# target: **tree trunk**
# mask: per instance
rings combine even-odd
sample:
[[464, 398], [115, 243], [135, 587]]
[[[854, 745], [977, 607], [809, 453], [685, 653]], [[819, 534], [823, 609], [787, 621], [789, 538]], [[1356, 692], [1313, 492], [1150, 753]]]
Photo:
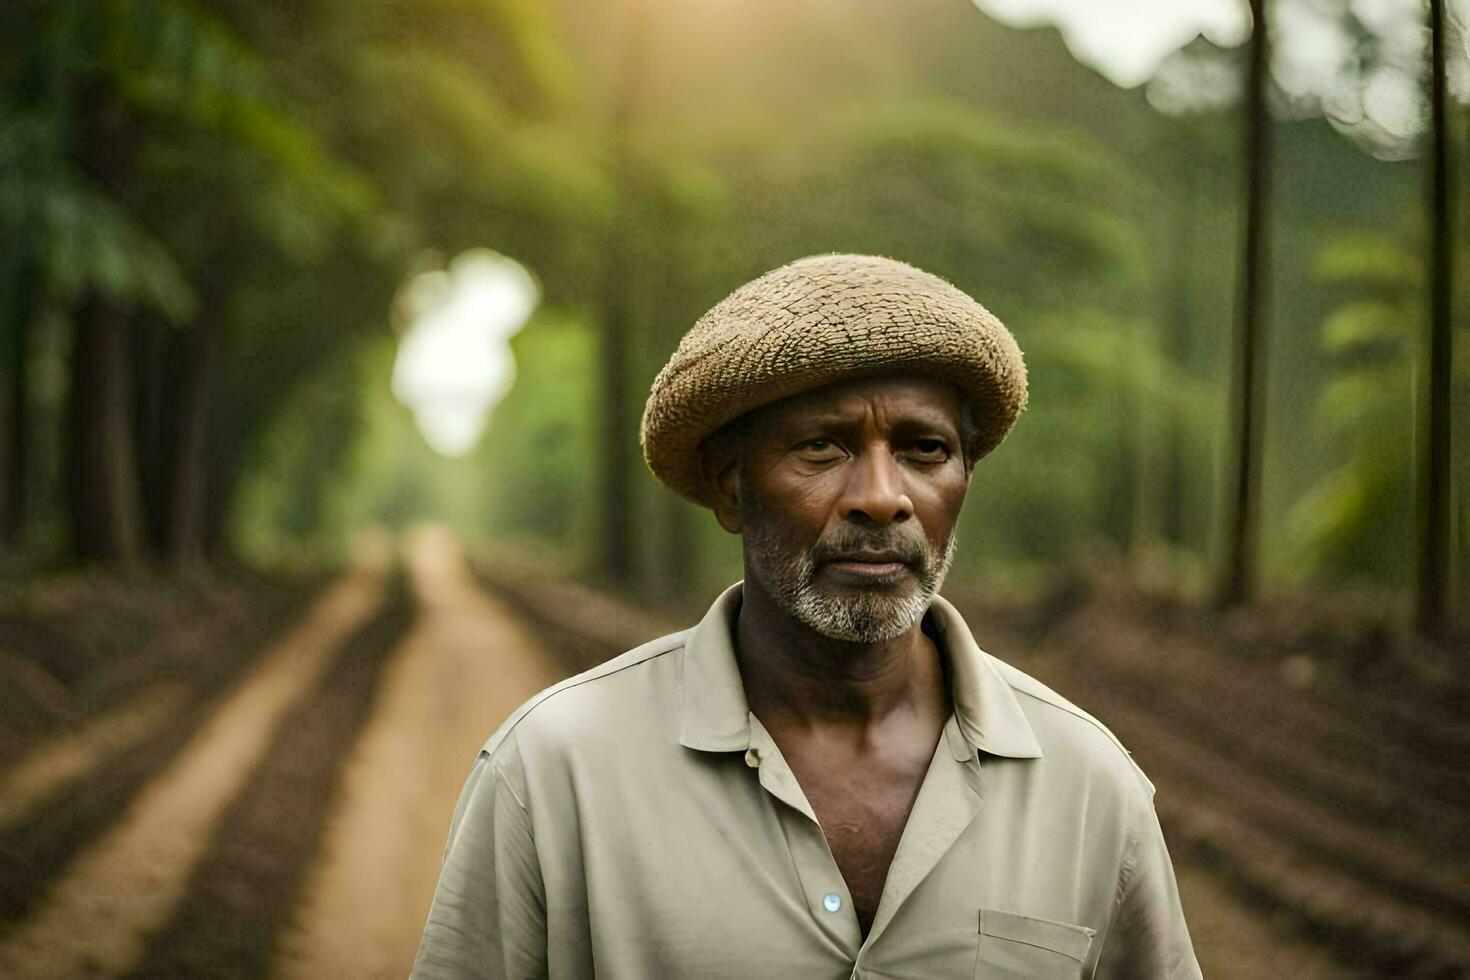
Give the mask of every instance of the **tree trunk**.
[[73, 552], [78, 559], [137, 564], [144, 558], [144, 521], [133, 435], [131, 376], [125, 318], [115, 305], [92, 293], [78, 307], [75, 317], [75, 341], [71, 377], [70, 436], [70, 484]]
[[1447, 639], [1449, 623], [1447, 593], [1450, 575], [1451, 518], [1450, 513], [1450, 473], [1451, 429], [1450, 425], [1453, 235], [1451, 168], [1446, 99], [1446, 30], [1443, 0], [1430, 0], [1431, 34], [1430, 95], [1431, 123], [1427, 204], [1430, 235], [1427, 397], [1421, 400], [1423, 417], [1419, 493], [1419, 563], [1416, 584], [1416, 627], [1423, 636], [1436, 640]]
[[166, 536], [168, 558], [176, 565], [186, 567], [202, 563], [206, 557], [208, 516], [207, 512], [209, 460], [208, 445], [213, 388], [218, 356], [218, 335], [209, 319], [214, 311], [208, 311], [179, 339], [181, 350], [172, 444], [169, 456], [167, 525]]
[[17, 249], [9, 270], [10, 276], [3, 297], [3, 334], [0, 338], [0, 549], [8, 549], [19, 541], [25, 528], [28, 503], [30, 418], [28, 408], [28, 379], [29, 345], [31, 325], [40, 308], [40, 265], [33, 254]]
[[204, 450], [205, 468], [202, 480], [205, 491], [202, 501], [202, 543], [206, 559], [217, 563], [230, 560], [228, 522], [234, 497], [245, 463], [251, 435], [261, 424], [266, 414], [259, 402], [238, 388], [229, 385], [220, 360], [216, 358], [211, 387], [217, 405], [229, 405], [229, 412], [216, 411], [207, 416]]
[[173, 329], [155, 317], [140, 311], [131, 324], [135, 411], [135, 444], [139, 462], [140, 484], [150, 550], [160, 554], [164, 549], [167, 512], [167, 489], [166, 485], [169, 421], [173, 413], [175, 381], [172, 362]]
[[1244, 118], [1245, 206], [1236, 341], [1234, 350], [1231, 405], [1233, 492], [1224, 496], [1227, 524], [1225, 569], [1216, 589], [1216, 606], [1232, 606], [1248, 600], [1255, 595], [1260, 492], [1260, 468], [1264, 427], [1265, 361], [1262, 337], [1268, 314], [1270, 241], [1268, 229], [1271, 151], [1266, 91], [1269, 63], [1269, 33], [1264, 0], [1251, 0], [1253, 22], [1243, 114]]
[[609, 282], [605, 293], [601, 361], [601, 430], [599, 438], [602, 454], [601, 574], [612, 581], [626, 585], [632, 573], [631, 522], [631, 469], [626, 441], [632, 432], [628, 406], [627, 361], [628, 303], [626, 282], [611, 281], [626, 278], [629, 271], [621, 257], [609, 257]]
[[609, 236], [604, 299], [602, 366], [602, 458], [601, 574], [617, 584], [629, 585], [633, 572], [633, 515], [631, 454], [628, 439], [637, 437], [629, 409], [628, 362], [628, 338], [630, 331], [632, 261], [629, 252], [633, 241], [630, 211], [634, 197], [627, 134], [635, 115], [647, 34], [646, 0], [636, 4], [627, 24], [628, 33], [619, 88], [613, 107], [612, 129], [615, 202]]

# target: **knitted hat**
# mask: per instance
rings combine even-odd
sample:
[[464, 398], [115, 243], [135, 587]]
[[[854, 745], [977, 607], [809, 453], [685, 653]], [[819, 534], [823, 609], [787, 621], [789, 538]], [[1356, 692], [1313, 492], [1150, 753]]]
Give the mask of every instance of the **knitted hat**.
[[653, 383], [642, 420], [641, 441], [646, 462], [654, 474], [685, 498], [708, 507], [713, 496], [700, 471], [699, 445], [722, 426], [758, 406], [848, 378], [878, 375], [922, 375], [952, 382], [970, 399], [978, 431], [970, 452], [976, 460], [999, 445], [1027, 403], [1027, 379], [1022, 354], [1010, 332], [992, 314], [952, 284], [900, 261], [875, 256], [831, 254], [807, 257], [782, 266], [738, 288], [695, 322]]

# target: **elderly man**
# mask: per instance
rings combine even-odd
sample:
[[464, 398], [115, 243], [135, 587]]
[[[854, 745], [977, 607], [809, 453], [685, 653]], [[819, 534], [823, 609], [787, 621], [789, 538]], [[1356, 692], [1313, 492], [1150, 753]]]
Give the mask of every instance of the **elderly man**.
[[1106, 727], [1043, 685], [979, 649], [957, 610], [937, 595], [954, 551], [954, 528], [977, 461], [999, 444], [1026, 404], [1025, 366], [1013, 338], [994, 316], [950, 284], [896, 260], [837, 254], [795, 261], [740, 288], [697, 322], [653, 385], [643, 422], [644, 455], [655, 474], [743, 539], [745, 579], [723, 592], [697, 627], [650, 642], [535, 696], [492, 735], [475, 764], [455, 814], [440, 881], [415, 965], [416, 977], [690, 978], [1199, 977], [1148, 781]]

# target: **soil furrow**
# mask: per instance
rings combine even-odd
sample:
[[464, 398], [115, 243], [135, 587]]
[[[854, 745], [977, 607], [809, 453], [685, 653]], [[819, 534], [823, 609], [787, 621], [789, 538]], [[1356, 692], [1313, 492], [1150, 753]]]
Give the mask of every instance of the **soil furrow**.
[[1309, 860], [1277, 841], [1261, 837], [1253, 826], [1241, 823], [1230, 814], [1193, 807], [1179, 796], [1161, 796], [1158, 801], [1159, 816], [1177, 854], [1189, 853], [1210, 863], [1223, 881], [1261, 914], [1279, 918], [1299, 933], [1332, 948], [1334, 954], [1380, 976], [1448, 980], [1470, 976], [1470, 947], [1463, 928], [1374, 889], [1338, 870]]
[[380, 577], [361, 572], [335, 584], [307, 616], [281, 639], [221, 702], [168, 767], [152, 776], [120, 817], [107, 831], [79, 852], [34, 904], [34, 911], [0, 941], [0, 972], [36, 979], [127, 972], [143, 953], [145, 938], [169, 919], [226, 804], [249, 778], [281, 720], [303, 693], [312, 689], [336, 647], [378, 606], [381, 590]]
[[[1279, 672], [1262, 678], [1263, 663], [1251, 663], [1201, 644], [1194, 636], [1146, 625], [1100, 608], [1085, 607], [1025, 645], [1051, 652], [1045, 667], [1066, 673], [1073, 661], [1091, 662], [1116, 674], [1119, 687], [1152, 694], [1155, 702], [1175, 711], [1209, 716], [1217, 726], [1224, 728], [1234, 753], [1255, 752], [1277, 772], [1274, 761], [1283, 745], [1289, 749], [1298, 770], [1353, 774], [1383, 784], [1385, 793], [1397, 792], [1405, 805], [1425, 808], [1427, 825], [1434, 825], [1444, 811], [1462, 812], [1470, 796], [1464, 753], [1425, 753], [1402, 728], [1364, 721], [1382, 705], [1370, 695], [1352, 713], [1314, 692], [1297, 690], [1281, 682]], [[1331, 774], [1314, 780], [1330, 793]], [[1108, 636], [1105, 645], [1095, 642], [1099, 635]]]
[[0, 829], [22, 822], [33, 807], [56, 792], [59, 787], [72, 783], [97, 767], [106, 756], [137, 744], [156, 732], [186, 704], [187, 692], [181, 683], [160, 680], [131, 700], [99, 715], [73, 730], [40, 745], [0, 778]]
[[279, 596], [238, 629], [220, 638], [206, 670], [188, 680], [191, 694], [143, 737], [97, 746], [95, 753], [65, 779], [48, 779], [41, 792], [32, 793], [26, 801], [7, 802], [13, 809], [12, 818], [0, 825], [0, 937], [30, 911], [41, 894], [86, 846], [116, 822], [153, 775], [169, 766], [234, 682], [286, 633], [323, 590], [317, 584], [308, 590]]
[[1097, 660], [1088, 666], [1104, 678], [1112, 697], [1124, 698], [1141, 710], [1148, 710], [1176, 730], [1190, 732], [1190, 738], [1237, 760], [1248, 759], [1288, 793], [1308, 795], [1324, 805], [1376, 822], [1399, 839], [1421, 845], [1431, 842], [1440, 852], [1470, 857], [1470, 844], [1457, 824], [1463, 809], [1425, 791], [1434, 785], [1426, 775], [1412, 792], [1403, 786], [1402, 767], [1378, 758], [1339, 759], [1336, 752], [1322, 752], [1322, 746], [1309, 746], [1281, 731], [1266, 718], [1242, 735], [1239, 712], [1225, 706], [1206, 689], [1176, 687], [1166, 693], [1146, 672]]
[[146, 955], [130, 975], [134, 978], [266, 976], [277, 937], [289, 920], [321, 836], [330, 799], [340, 791], [341, 768], [367, 718], [382, 675], [382, 667], [412, 625], [413, 605], [402, 582], [397, 582], [385, 606], [343, 646], [316, 691], [285, 719], [259, 769], [219, 822], [209, 850], [196, 868], [172, 920], [148, 940]]
[[1397, 905], [1412, 905], [1470, 937], [1463, 924], [1470, 919], [1470, 884], [1452, 869], [1418, 853], [1391, 844], [1354, 820], [1262, 787], [1246, 770], [1217, 757], [1212, 760], [1197, 746], [1166, 742], [1167, 730], [1152, 726], [1135, 714], [1127, 716], [1110, 713], [1125, 743], [1149, 747], [1138, 755], [1145, 769], [1170, 788], [1171, 795], [1189, 800], [1194, 808], [1213, 817], [1228, 809], [1233, 819], [1247, 820], [1250, 834], [1241, 836], [1241, 851], [1235, 859], [1251, 862], [1263, 839], [1272, 838], [1306, 860], [1352, 878], [1367, 890], [1375, 890]]

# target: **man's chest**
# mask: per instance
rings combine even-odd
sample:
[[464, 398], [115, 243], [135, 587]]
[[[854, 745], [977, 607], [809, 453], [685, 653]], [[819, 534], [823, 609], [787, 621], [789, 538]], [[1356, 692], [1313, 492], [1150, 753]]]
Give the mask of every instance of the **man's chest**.
[[790, 766], [815, 814], [833, 858], [851, 894], [862, 932], [866, 934], [876, 913], [891, 865], [925, 774], [926, 765], [915, 760], [896, 759], [878, 760], [809, 758], [795, 752]]
[[557, 806], [533, 793], [529, 800], [551, 934], [558, 944], [587, 949], [598, 976], [849, 976], [886, 886], [895, 889], [888, 923], [862, 956], [860, 975], [970, 977], [989, 944], [977, 928], [983, 910], [1001, 910], [1097, 928], [1105, 919], [1118, 881], [1119, 841], [1100, 832], [1096, 809], [1089, 820], [1031, 776], [1041, 772], [1034, 762], [992, 762], [983, 782], [970, 777], [970, 766], [942, 755], [916, 787], [872, 771], [823, 770], [766, 753], [666, 761], [645, 771], [666, 774], [657, 779], [614, 779], [611, 764], [580, 768], [575, 798]]

